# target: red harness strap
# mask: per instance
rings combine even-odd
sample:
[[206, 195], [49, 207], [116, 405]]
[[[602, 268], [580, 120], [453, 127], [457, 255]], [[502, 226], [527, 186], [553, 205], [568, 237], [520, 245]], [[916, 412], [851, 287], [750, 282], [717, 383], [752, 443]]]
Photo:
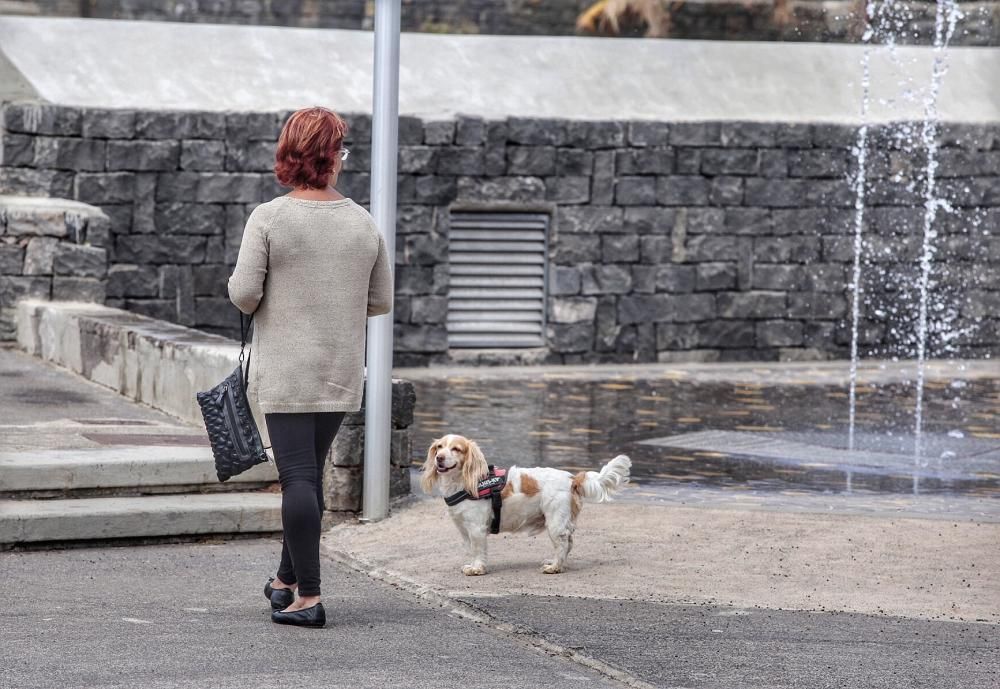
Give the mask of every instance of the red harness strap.
[[493, 516], [490, 530], [493, 535], [499, 533], [502, 502], [501, 493], [507, 483], [507, 471], [489, 464], [489, 473], [487, 477], [478, 482], [476, 496], [466, 491], [460, 491], [444, 498], [447, 506], [453, 506], [467, 499], [491, 499], [493, 511]]

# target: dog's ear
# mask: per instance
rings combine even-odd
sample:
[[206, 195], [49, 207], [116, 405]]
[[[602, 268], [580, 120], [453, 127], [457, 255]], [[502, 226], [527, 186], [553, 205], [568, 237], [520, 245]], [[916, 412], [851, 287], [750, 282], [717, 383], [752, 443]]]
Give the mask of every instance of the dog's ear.
[[421, 485], [425, 493], [430, 494], [432, 493], [438, 478], [438, 473], [436, 469], [436, 449], [439, 441], [435, 440], [429, 446], [425, 462], [423, 466], [423, 473], [421, 479]]
[[462, 467], [463, 479], [466, 491], [473, 495], [477, 494], [478, 486], [478, 482], [487, 476], [489, 471], [488, 464], [482, 451], [476, 442], [469, 440], [465, 460]]

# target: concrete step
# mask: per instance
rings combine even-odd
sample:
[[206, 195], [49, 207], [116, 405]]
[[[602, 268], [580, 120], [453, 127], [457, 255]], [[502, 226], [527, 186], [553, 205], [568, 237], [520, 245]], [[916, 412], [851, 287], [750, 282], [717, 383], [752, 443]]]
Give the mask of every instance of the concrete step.
[[[27, 491], [71, 491], [120, 488], [139, 489], [146, 487], [211, 485], [219, 487], [211, 451], [208, 447], [153, 446], [145, 447], [131, 446], [87, 449], [59, 450], [31, 450], [19, 452], [0, 452], [0, 493], [7, 495]], [[229, 480], [223, 485], [272, 482], [277, 480], [277, 473], [272, 463], [265, 463]]]
[[276, 532], [281, 530], [281, 494], [266, 492], [234, 493], [42, 500], [0, 500], [0, 544], [10, 545], [28, 543], [196, 535]]

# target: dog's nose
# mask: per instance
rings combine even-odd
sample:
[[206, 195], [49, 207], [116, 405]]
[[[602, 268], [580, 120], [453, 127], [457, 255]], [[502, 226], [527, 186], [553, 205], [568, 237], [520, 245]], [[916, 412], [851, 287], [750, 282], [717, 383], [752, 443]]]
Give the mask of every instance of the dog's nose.
[[439, 463], [443, 463], [445, 460], [445, 455], [440, 453], [436, 455], [436, 461]]

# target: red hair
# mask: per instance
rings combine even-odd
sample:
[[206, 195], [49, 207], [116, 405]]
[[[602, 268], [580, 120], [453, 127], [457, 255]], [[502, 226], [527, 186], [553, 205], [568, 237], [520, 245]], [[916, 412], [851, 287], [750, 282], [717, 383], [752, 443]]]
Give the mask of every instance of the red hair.
[[295, 111], [285, 123], [278, 141], [274, 171], [280, 184], [287, 187], [322, 189], [327, 187], [348, 129], [345, 121], [333, 111], [320, 107], [313, 107]]

